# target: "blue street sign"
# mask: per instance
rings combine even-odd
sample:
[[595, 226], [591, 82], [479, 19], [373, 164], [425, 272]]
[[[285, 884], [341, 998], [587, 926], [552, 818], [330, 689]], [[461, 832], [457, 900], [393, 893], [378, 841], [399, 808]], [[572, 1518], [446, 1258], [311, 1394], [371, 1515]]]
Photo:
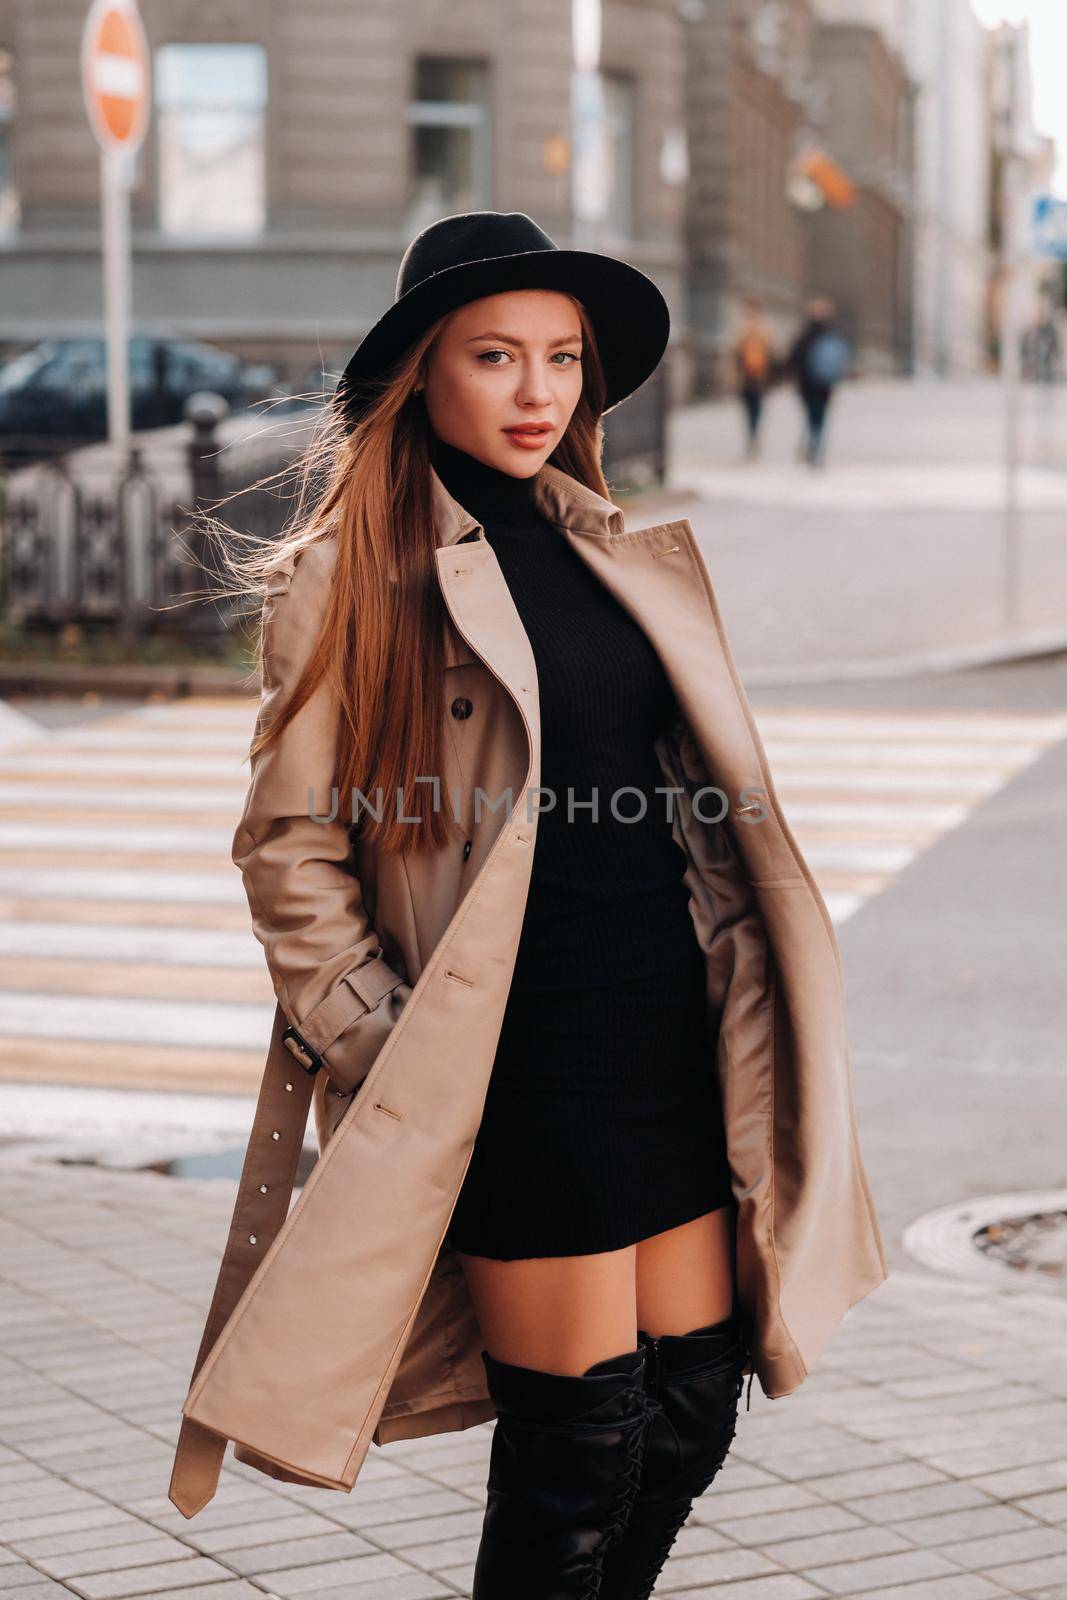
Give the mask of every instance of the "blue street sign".
[[1031, 220], [1031, 237], [1033, 253], [1040, 258], [1067, 261], [1067, 201], [1048, 195], [1034, 197]]

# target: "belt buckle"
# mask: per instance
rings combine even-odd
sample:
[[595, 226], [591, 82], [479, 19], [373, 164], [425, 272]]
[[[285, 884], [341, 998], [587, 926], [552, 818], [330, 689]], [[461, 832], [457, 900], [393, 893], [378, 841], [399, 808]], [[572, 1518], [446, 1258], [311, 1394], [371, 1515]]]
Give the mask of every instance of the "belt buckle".
[[287, 1049], [302, 1069], [312, 1078], [325, 1064], [322, 1055], [307, 1043], [295, 1027], [289, 1026], [283, 1031], [281, 1038]]

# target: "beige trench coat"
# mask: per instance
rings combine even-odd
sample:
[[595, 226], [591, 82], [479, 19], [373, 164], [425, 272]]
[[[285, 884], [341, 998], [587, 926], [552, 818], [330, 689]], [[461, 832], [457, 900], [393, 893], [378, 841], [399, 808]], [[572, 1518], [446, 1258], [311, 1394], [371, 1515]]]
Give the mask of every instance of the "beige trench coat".
[[[437, 573], [449, 616], [442, 801], [464, 821], [456, 845], [398, 860], [350, 842], [351, 805], [331, 815], [336, 703], [324, 684], [271, 751], [257, 757], [233, 848], [279, 1003], [226, 1249], [184, 1410], [169, 1494], [187, 1517], [211, 1499], [228, 1439], [239, 1459], [283, 1480], [351, 1490], [370, 1444], [464, 1428], [491, 1418], [477, 1325], [458, 1258], [443, 1239], [477, 1133], [523, 922], [537, 823], [526, 798], [540, 780], [539, 700], [533, 651], [485, 533], [433, 475]], [[840, 955], [825, 903], [782, 813], [759, 736], [727, 642], [705, 563], [685, 518], [628, 532], [620, 509], [557, 469], [543, 467], [534, 488], [545, 516], [642, 627], [656, 649], [676, 694], [674, 722], [655, 744], [666, 786], [675, 790], [674, 835], [685, 850], [693, 929], [706, 958], [708, 1005], [722, 1012], [715, 1051], [736, 1209], [737, 1297], [753, 1328], [753, 1368], [767, 1397], [797, 1389], [847, 1309], [885, 1280], [889, 1269], [855, 1131]], [[333, 543], [322, 540], [277, 576], [265, 601], [262, 717], [284, 702], [308, 657], [329, 592]], [[320, 1156], [292, 1207], [294, 1172], [312, 1102]], [[281, 1037], [290, 1025], [324, 1058], [326, 1070], [304, 1071], [299, 1041]]]

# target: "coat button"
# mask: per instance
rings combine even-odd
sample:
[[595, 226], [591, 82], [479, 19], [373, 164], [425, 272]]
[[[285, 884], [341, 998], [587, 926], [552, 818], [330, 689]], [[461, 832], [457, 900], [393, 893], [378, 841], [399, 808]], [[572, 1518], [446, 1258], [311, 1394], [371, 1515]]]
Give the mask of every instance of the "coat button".
[[467, 838], [463, 850], [463, 860], [468, 861], [472, 847], [472, 840]]
[[451, 709], [451, 714], [456, 718], [462, 720], [467, 718], [472, 714], [473, 708], [472, 703], [469, 698], [463, 697], [458, 697], [452, 702]]

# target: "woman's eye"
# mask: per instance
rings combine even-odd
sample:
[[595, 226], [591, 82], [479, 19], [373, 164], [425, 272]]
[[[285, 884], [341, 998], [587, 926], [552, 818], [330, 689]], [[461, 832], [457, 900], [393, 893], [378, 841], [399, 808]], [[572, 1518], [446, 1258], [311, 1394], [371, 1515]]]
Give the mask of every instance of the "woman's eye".
[[[492, 358], [499, 357], [510, 359], [510, 353], [501, 349], [492, 349], [479, 353], [477, 360], [492, 366], [503, 365], [503, 360], [498, 361]], [[562, 366], [581, 360], [580, 353], [560, 351], [554, 354], [550, 359], [557, 364]]]

